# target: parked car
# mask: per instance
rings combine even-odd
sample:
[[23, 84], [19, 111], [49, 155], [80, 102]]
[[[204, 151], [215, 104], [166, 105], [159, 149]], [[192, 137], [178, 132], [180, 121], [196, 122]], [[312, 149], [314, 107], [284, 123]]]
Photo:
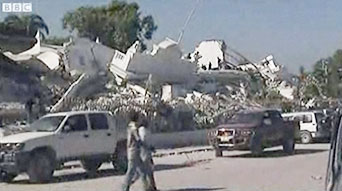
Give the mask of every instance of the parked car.
[[329, 139], [331, 134], [331, 124], [330, 122], [324, 113], [320, 111], [309, 111], [305, 112], [301, 112], [287, 113], [282, 114], [283, 118], [290, 121], [295, 121], [299, 122], [299, 135], [301, 143], [306, 144], [313, 142], [314, 140], [323, 139]]
[[219, 157], [222, 156], [222, 151], [228, 150], [251, 150], [253, 154], [261, 154], [264, 148], [273, 146], [282, 145], [285, 152], [291, 154], [294, 152], [295, 143], [294, 138], [294, 127], [292, 122], [284, 122], [280, 112], [276, 110], [266, 110], [245, 111], [237, 113], [231, 120], [224, 124], [218, 126], [215, 130], [211, 132], [211, 143], [215, 150], [215, 156]]
[[31, 182], [45, 182], [51, 179], [55, 170], [65, 162], [76, 160], [81, 160], [82, 165], [85, 170], [90, 173], [94, 173], [104, 162], [112, 162], [116, 170], [124, 171], [127, 165], [126, 142], [126, 131], [117, 127], [115, 118], [108, 112], [82, 111], [76, 112], [69, 112], [49, 114], [36, 121], [27, 128], [25, 128], [25, 132], [20, 133], [3, 137], [0, 140], [0, 168], [2, 180], [8, 182], [14, 179], [20, 173], [27, 173]]

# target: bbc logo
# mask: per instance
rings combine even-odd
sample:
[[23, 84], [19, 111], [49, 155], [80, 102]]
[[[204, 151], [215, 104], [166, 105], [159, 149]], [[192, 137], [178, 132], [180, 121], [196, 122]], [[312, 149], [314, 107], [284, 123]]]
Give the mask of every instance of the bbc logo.
[[32, 3], [2, 3], [2, 12], [8, 13], [15, 12], [13, 13], [26, 12], [32, 12]]

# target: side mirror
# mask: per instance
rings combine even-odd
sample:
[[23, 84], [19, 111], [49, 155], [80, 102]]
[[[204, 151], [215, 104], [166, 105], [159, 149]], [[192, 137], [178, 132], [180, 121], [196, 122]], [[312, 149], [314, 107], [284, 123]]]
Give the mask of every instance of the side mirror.
[[65, 125], [63, 129], [63, 132], [67, 133], [71, 131], [71, 127], [69, 125]]
[[270, 118], [270, 117], [269, 113], [264, 113], [263, 118], [266, 119]]

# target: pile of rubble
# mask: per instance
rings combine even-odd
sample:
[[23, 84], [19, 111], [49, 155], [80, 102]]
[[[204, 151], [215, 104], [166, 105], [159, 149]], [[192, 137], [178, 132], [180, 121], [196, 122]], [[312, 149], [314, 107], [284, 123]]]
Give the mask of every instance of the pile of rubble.
[[238, 69], [254, 74], [258, 74], [261, 78], [264, 84], [263, 86], [265, 87], [266, 92], [276, 92], [282, 97], [287, 100], [293, 100], [294, 98], [294, 94], [296, 90], [296, 88], [293, 83], [291, 77], [292, 77], [282, 65], [277, 64], [273, 56], [274, 55], [269, 55], [260, 62], [255, 64], [253, 63], [239, 64]]
[[[139, 41], [134, 44], [124, 53], [88, 39], [77, 39], [60, 46], [40, 45], [39, 32], [36, 36], [36, 44], [30, 49], [18, 54], [9, 52], [3, 53], [7, 58], [19, 63], [24, 63], [33, 59], [44, 65], [50, 76], [40, 76], [36, 80], [40, 83], [45, 82], [52, 95], [49, 101], [51, 112], [74, 110], [108, 110], [125, 120], [125, 115], [132, 110], [136, 110], [145, 114], [150, 120], [156, 131], [164, 131], [185, 130], [201, 128], [210, 128], [221, 122], [240, 110], [258, 108], [262, 106], [248, 99], [252, 93], [251, 73], [259, 73], [267, 86], [277, 90], [284, 98], [293, 99], [294, 88], [286, 83], [280, 75], [282, 68], [274, 62], [273, 57], [267, 57], [260, 63], [254, 64], [219, 40], [204, 41], [191, 53], [184, 57], [178, 43], [168, 38], [155, 46], [151, 52], [140, 52]], [[117, 91], [110, 91], [106, 86], [111, 79], [115, 82], [111, 84]], [[263, 89], [256, 86], [258, 90]]]
[[218, 93], [215, 95], [209, 95], [193, 96], [195, 97], [186, 103], [191, 105], [195, 112], [194, 120], [195, 120], [197, 125], [201, 127], [208, 128], [215, 126], [219, 123], [223, 122], [229, 118], [237, 112], [241, 110], [248, 109], [260, 108], [260, 105], [247, 99], [240, 99], [234, 96], [229, 97], [222, 94]]
[[[164, 132], [188, 130], [216, 127], [215, 126], [219, 123], [229, 118], [238, 111], [245, 109], [259, 108], [262, 106], [254, 102], [238, 98], [239, 96], [231, 97], [218, 93], [216, 95], [202, 94], [198, 92], [194, 92], [184, 97], [178, 97], [169, 101], [162, 101], [158, 98], [155, 98], [134, 93], [130, 90], [122, 88], [119, 93], [110, 93], [91, 100], [74, 99], [67, 102], [63, 108], [63, 110], [105, 110], [110, 111], [120, 118], [124, 120], [128, 113], [133, 110], [143, 113], [150, 121], [152, 128], [155, 132]], [[123, 121], [121, 125], [126, 125]]]

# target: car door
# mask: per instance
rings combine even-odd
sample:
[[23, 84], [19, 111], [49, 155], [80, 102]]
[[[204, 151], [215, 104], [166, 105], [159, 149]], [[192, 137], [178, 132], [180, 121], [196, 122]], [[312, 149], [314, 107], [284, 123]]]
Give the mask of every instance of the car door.
[[263, 114], [263, 123], [262, 121], [263, 125], [262, 124], [263, 130], [262, 129], [263, 134], [263, 137], [264, 141], [269, 142], [273, 141], [274, 140], [273, 129], [273, 125], [270, 112], [269, 111], [265, 111]]
[[76, 114], [78, 115], [73, 115], [68, 117], [68, 118], [64, 124], [61, 132], [58, 136], [59, 141], [57, 146], [58, 150], [57, 154], [59, 159], [60, 158], [64, 159], [63, 158], [67, 159], [72, 158], [79, 158], [80, 156], [84, 156], [86, 152], [87, 145], [89, 145], [89, 138], [88, 125], [87, 120], [85, 115], [81, 114]]
[[93, 114], [88, 114], [89, 121], [91, 130], [89, 138], [89, 148], [91, 153], [94, 154], [111, 154], [114, 152], [115, 148], [115, 136], [113, 128], [110, 127], [107, 114], [103, 113], [91, 113]]
[[317, 130], [317, 122], [316, 124], [314, 113], [306, 113], [308, 114], [304, 114], [301, 116], [300, 125], [300, 130], [303, 131], [316, 132]]
[[328, 170], [327, 168], [325, 187], [326, 185], [326, 191], [338, 191], [342, 190], [342, 170], [341, 172], [342, 164], [342, 129], [341, 116], [339, 116], [338, 123], [339, 124], [334, 127], [333, 127], [331, 140], [329, 157], [328, 164]]
[[279, 112], [277, 111], [271, 111], [270, 113], [271, 115], [272, 127], [272, 140], [277, 141], [281, 140], [283, 136], [283, 131], [284, 123], [282, 118]]

